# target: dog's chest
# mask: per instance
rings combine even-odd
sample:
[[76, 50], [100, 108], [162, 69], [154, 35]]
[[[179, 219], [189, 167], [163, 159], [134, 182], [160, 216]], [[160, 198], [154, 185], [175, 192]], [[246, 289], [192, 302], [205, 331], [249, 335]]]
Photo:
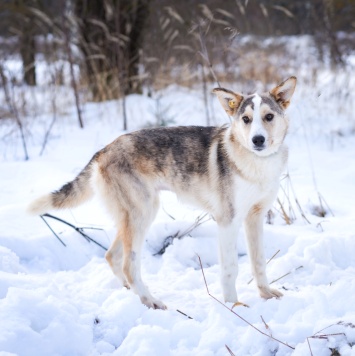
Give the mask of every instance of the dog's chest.
[[250, 202], [256, 202], [262, 200], [278, 187], [278, 182], [269, 181], [261, 182], [251, 182], [239, 177], [234, 180], [234, 196], [237, 201], [242, 200], [246, 200]]
[[263, 164], [257, 165], [249, 165], [248, 175], [236, 175], [233, 182], [234, 204], [237, 211], [247, 213], [254, 204], [269, 204], [275, 198], [279, 185], [279, 180], [283, 167], [282, 161], [277, 160], [269, 162], [263, 162]]

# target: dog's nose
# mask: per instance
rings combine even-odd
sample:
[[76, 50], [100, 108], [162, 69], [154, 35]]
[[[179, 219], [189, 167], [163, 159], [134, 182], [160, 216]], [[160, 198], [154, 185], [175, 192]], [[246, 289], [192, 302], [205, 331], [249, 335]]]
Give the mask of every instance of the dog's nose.
[[252, 138], [252, 141], [256, 147], [260, 147], [263, 146], [263, 145], [265, 141], [265, 137], [261, 135], [257, 135]]

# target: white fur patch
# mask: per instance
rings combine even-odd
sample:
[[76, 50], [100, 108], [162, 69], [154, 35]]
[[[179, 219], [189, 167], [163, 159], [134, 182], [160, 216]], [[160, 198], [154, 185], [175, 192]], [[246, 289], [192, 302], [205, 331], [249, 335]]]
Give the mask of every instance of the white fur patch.
[[261, 97], [257, 94], [255, 94], [253, 99], [252, 100], [252, 101], [254, 105], [253, 116], [253, 120], [251, 125], [250, 136], [249, 138], [251, 146], [253, 147], [252, 138], [260, 135], [265, 137], [265, 141], [267, 142], [267, 132], [263, 126], [262, 118], [261, 115], [260, 110], [262, 101]]
[[28, 206], [27, 211], [29, 214], [34, 215], [42, 215], [52, 209], [53, 209], [52, 202], [51, 194], [47, 194], [45, 195], [40, 197], [35, 200]]
[[254, 108], [253, 119], [261, 118], [260, 115], [260, 108], [262, 100], [260, 96], [258, 94], [254, 94], [254, 99], [253, 97], [252, 101], [254, 105]]

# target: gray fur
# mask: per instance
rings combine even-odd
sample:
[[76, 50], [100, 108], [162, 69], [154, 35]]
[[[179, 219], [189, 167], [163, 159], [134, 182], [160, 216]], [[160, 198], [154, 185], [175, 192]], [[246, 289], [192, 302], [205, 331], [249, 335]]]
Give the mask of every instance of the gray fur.
[[244, 112], [245, 112], [247, 107], [250, 106], [252, 110], [254, 109], [253, 96], [249, 97], [247, 97], [247, 98], [243, 100], [238, 110], [238, 114], [242, 116]]
[[264, 95], [261, 96], [262, 102], [262, 103], [267, 104], [270, 108], [272, 110], [280, 115], [283, 115], [284, 111], [276, 101], [272, 97]]

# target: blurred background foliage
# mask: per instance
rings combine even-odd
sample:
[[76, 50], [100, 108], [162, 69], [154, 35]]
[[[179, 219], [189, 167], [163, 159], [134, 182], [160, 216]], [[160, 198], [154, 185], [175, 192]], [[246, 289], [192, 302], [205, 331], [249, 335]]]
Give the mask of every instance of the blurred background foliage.
[[[62, 86], [68, 77], [76, 98], [79, 119], [81, 123], [79, 105], [82, 100], [102, 101], [120, 98], [133, 93], [144, 93], [151, 96], [157, 91], [172, 84], [192, 87], [197, 83], [203, 84], [206, 92], [207, 84], [218, 81], [243, 83], [243, 88], [252, 88], [256, 81], [265, 86], [271, 82], [275, 83], [290, 74], [296, 74], [300, 62], [309, 62], [307, 78], [311, 82], [317, 74], [317, 68], [321, 65], [336, 69], [344, 67], [355, 46], [355, 0], [261, 0], [208, 0], [204, 1], [188, 0], [175, 1], [171, 0], [2, 0], [0, 4], [0, 84], [4, 89], [8, 84], [34, 86], [39, 85], [38, 63], [47, 62], [51, 86]], [[22, 62], [22, 76], [12, 76], [6, 69], [6, 63], [13, 58]], [[290, 38], [303, 35], [310, 46], [290, 46]], [[10, 91], [5, 94], [10, 108]]]

